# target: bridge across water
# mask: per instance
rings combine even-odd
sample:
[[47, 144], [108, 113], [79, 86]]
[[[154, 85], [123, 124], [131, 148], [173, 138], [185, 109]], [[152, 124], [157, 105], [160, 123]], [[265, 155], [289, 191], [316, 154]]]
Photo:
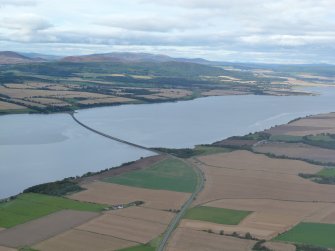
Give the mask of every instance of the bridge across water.
[[163, 154], [175, 159], [179, 159], [179, 160], [184, 162], [188, 165], [193, 168], [197, 175], [198, 179], [197, 186], [195, 190], [189, 198], [184, 204], [179, 211], [172, 220], [168, 226], [162, 237], [162, 239], [159, 245], [156, 250], [161, 251], [165, 249], [169, 239], [188, 209], [196, 198], [196, 197], [204, 187], [204, 177], [202, 171], [195, 165], [189, 161], [177, 157], [169, 154], [165, 153], [140, 145], [130, 142], [121, 139], [104, 133], [94, 129], [86, 125], [80, 121], [75, 117], [74, 113], [70, 113], [71, 117], [80, 125], [85, 128], [93, 132], [109, 139], [135, 147], [146, 150], [154, 152], [158, 154]]
[[80, 121], [75, 117], [74, 113], [70, 113], [71, 117], [80, 125], [85, 128], [93, 132], [102, 136], [124, 144], [145, 150], [157, 153], [158, 154], [162, 154], [162, 153], [153, 149], [140, 145], [124, 140], [121, 139], [104, 133], [90, 127]]

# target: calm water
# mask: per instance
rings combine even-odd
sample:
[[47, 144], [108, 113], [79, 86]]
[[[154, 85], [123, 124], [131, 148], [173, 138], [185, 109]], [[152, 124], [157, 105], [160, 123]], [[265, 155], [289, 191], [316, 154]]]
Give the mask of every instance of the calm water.
[[[323, 96], [289, 97], [257, 96], [239, 96], [211, 97], [182, 102], [142, 105], [130, 105], [80, 110], [76, 115], [78, 119], [96, 129], [129, 141], [147, 146], [177, 147], [175, 148], [188, 147], [203, 143], [210, 143], [234, 135], [241, 135], [271, 127], [277, 124], [285, 123], [297, 117], [313, 114], [335, 111], [335, 88], [322, 89]], [[0, 199], [21, 192], [24, 188], [37, 184], [83, 174], [89, 171], [95, 171], [115, 166], [128, 161], [151, 155], [152, 153], [121, 144], [95, 134], [79, 126], [67, 114], [57, 114], [53, 115], [18, 115], [0, 116]]]
[[0, 116], [0, 198], [2, 198], [17, 194], [29, 186], [60, 179], [71, 176], [81, 175], [89, 171], [98, 171], [107, 168], [120, 165], [120, 164], [146, 156], [152, 155], [152, 153], [135, 148], [116, 142], [95, 134], [83, 128], [73, 121], [69, 115], [63, 114], [56, 114], [54, 115], [18, 115]]
[[335, 111], [335, 88], [322, 88], [317, 90], [322, 92], [322, 96], [295, 96], [285, 97], [263, 96], [233, 96], [201, 98], [196, 100], [171, 103], [140, 105], [128, 105], [116, 107], [107, 107], [83, 110], [79, 111], [75, 117], [94, 128], [127, 140], [150, 147], [158, 146], [176, 148], [191, 147], [197, 144], [211, 143], [224, 138], [235, 135], [243, 135], [248, 133], [265, 129], [278, 124], [286, 123], [295, 118], [312, 114]]

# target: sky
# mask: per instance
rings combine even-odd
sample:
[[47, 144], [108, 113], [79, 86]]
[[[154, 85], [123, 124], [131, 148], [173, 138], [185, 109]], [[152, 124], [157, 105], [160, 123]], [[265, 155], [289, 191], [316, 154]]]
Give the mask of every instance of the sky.
[[121, 0], [0, 0], [0, 51], [7, 50], [62, 55], [74, 55], [115, 52], [144, 52], [169, 55], [174, 57], [201, 58], [219, 61], [228, 61], [274, 63], [335, 63], [335, 0]]

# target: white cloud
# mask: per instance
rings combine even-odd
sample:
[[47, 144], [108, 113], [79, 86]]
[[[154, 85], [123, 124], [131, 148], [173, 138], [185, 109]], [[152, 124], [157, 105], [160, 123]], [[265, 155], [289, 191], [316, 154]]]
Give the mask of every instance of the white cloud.
[[59, 52], [59, 46], [67, 51], [79, 52], [88, 51], [92, 52], [124, 48], [130, 50], [139, 49], [154, 52], [168, 52], [186, 56], [200, 55], [218, 60], [247, 60], [257, 55], [262, 61], [277, 56], [279, 61], [282, 59], [296, 57], [296, 61], [312, 60], [327, 61], [335, 61], [334, 49], [335, 5], [335, 0], [279, 0], [275, 1], [263, 0], [173, 0], [125, 0], [121, 1], [115, 0], [57, 0], [0, 0], [0, 20], [0, 50], [19, 47], [25, 50], [38, 49]]
[[16, 30], [31, 31], [44, 30], [51, 27], [52, 26], [46, 18], [33, 14], [21, 14], [23, 15], [11, 16], [7, 16], [0, 19], [0, 27], [9, 29], [10, 30]]
[[37, 1], [35, 0], [0, 0], [0, 7], [9, 6], [33, 6], [37, 4]]

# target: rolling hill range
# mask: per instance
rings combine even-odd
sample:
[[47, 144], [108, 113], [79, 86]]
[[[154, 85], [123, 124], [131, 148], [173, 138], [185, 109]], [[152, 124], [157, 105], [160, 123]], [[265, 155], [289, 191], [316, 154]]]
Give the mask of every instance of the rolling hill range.
[[1, 52], [0, 53], [0, 64], [12, 64], [29, 63], [40, 62], [44, 62], [45, 60], [41, 58], [31, 58], [20, 54], [15, 52], [9, 51], [3, 51]]

